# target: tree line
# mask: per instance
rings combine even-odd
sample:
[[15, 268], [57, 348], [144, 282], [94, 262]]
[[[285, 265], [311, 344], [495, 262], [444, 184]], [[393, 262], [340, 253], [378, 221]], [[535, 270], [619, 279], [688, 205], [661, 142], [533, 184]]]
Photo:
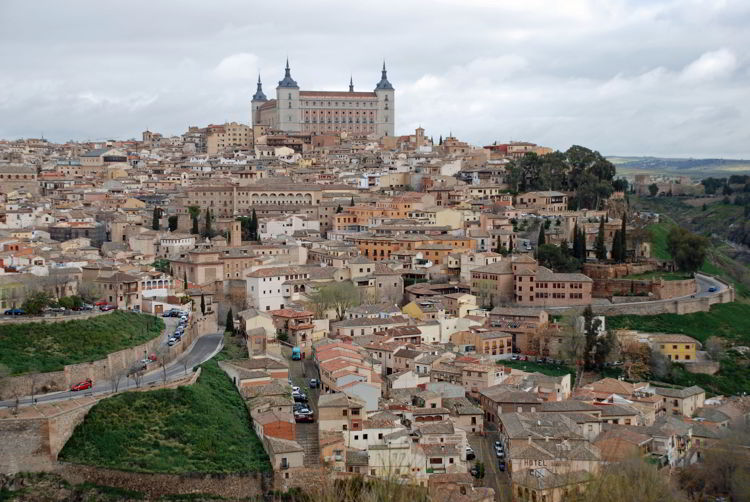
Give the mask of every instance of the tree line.
[[509, 167], [508, 183], [514, 193], [545, 190], [574, 192], [574, 196], [569, 199], [569, 209], [599, 209], [602, 202], [608, 198], [614, 191], [627, 189], [627, 183], [622, 180], [613, 181], [616, 171], [614, 165], [598, 152], [575, 144], [564, 152], [557, 151], [541, 156], [534, 153], [528, 153], [519, 159], [512, 161]]

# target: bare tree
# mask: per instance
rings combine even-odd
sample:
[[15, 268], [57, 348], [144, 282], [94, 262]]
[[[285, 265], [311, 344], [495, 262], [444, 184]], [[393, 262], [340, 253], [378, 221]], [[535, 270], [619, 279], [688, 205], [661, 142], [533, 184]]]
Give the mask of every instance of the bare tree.
[[128, 370], [121, 370], [115, 371], [111, 371], [109, 378], [111, 388], [113, 393], [117, 393], [119, 389], [120, 384], [123, 378], [126, 374]]
[[668, 375], [671, 369], [671, 362], [665, 355], [658, 351], [651, 351], [650, 364], [650, 370], [652, 377], [659, 378], [659, 379], [664, 378]]
[[724, 357], [726, 346], [725, 342], [721, 337], [712, 336], [705, 341], [704, 347], [706, 351], [712, 359], [716, 361], [720, 361]]
[[158, 364], [162, 372], [162, 376], [163, 384], [166, 385], [167, 381], [167, 368], [166, 370], [167, 365], [168, 351], [165, 346], [162, 346], [157, 349], [155, 354], [157, 358]]
[[143, 372], [142, 363], [138, 362], [131, 367], [128, 373], [128, 377], [132, 380], [137, 388], [139, 388], [142, 381], [143, 376]]

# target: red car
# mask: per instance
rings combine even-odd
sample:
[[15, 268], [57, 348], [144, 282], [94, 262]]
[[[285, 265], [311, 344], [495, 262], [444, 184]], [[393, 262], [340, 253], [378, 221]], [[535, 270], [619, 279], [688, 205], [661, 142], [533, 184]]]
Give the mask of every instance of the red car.
[[87, 378], [87, 379], [83, 381], [73, 385], [71, 388], [71, 391], [79, 391], [89, 389], [93, 387], [93, 383], [92, 380]]

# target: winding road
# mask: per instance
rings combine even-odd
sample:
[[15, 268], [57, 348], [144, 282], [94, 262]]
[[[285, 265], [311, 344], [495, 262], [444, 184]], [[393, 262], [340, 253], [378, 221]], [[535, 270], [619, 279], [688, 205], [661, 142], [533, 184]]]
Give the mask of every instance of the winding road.
[[[194, 367], [210, 359], [222, 349], [224, 337], [222, 333], [201, 336], [195, 341], [190, 348], [166, 366], [166, 378], [168, 382], [182, 377]], [[81, 396], [94, 396], [113, 393], [113, 388], [111, 380], [104, 380], [95, 383], [93, 388], [85, 391], [75, 392], [68, 390], [33, 396], [36, 403], [45, 403], [59, 401]], [[151, 384], [163, 383], [164, 379], [163, 370], [157, 365], [153, 365], [141, 379], [140, 387], [147, 387]], [[136, 387], [133, 380], [123, 377], [118, 387], [118, 391], [122, 391]], [[30, 395], [19, 399], [19, 405], [28, 405], [32, 403]], [[15, 405], [15, 400], [0, 401], [0, 407], [10, 407]]]

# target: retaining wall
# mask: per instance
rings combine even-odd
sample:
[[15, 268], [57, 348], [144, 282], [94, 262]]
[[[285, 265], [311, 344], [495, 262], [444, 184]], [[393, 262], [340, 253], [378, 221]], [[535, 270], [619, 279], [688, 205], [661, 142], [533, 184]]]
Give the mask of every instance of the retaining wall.
[[[33, 383], [35, 390], [35, 394], [58, 391], [66, 391], [75, 383], [90, 378], [95, 382], [111, 379], [112, 375], [123, 374], [136, 362], [163, 347], [163, 333], [158, 336], [140, 345], [109, 354], [107, 358], [90, 362], [66, 365], [62, 371], [21, 375], [5, 379], [0, 387], [0, 400], [11, 399], [15, 397], [16, 393], [20, 396], [26, 396], [31, 395], [31, 388]], [[168, 363], [188, 349], [193, 342], [202, 335], [219, 332], [215, 313], [204, 316], [194, 313], [190, 323], [184, 334], [180, 343], [173, 346], [160, 357], [165, 357]]]

